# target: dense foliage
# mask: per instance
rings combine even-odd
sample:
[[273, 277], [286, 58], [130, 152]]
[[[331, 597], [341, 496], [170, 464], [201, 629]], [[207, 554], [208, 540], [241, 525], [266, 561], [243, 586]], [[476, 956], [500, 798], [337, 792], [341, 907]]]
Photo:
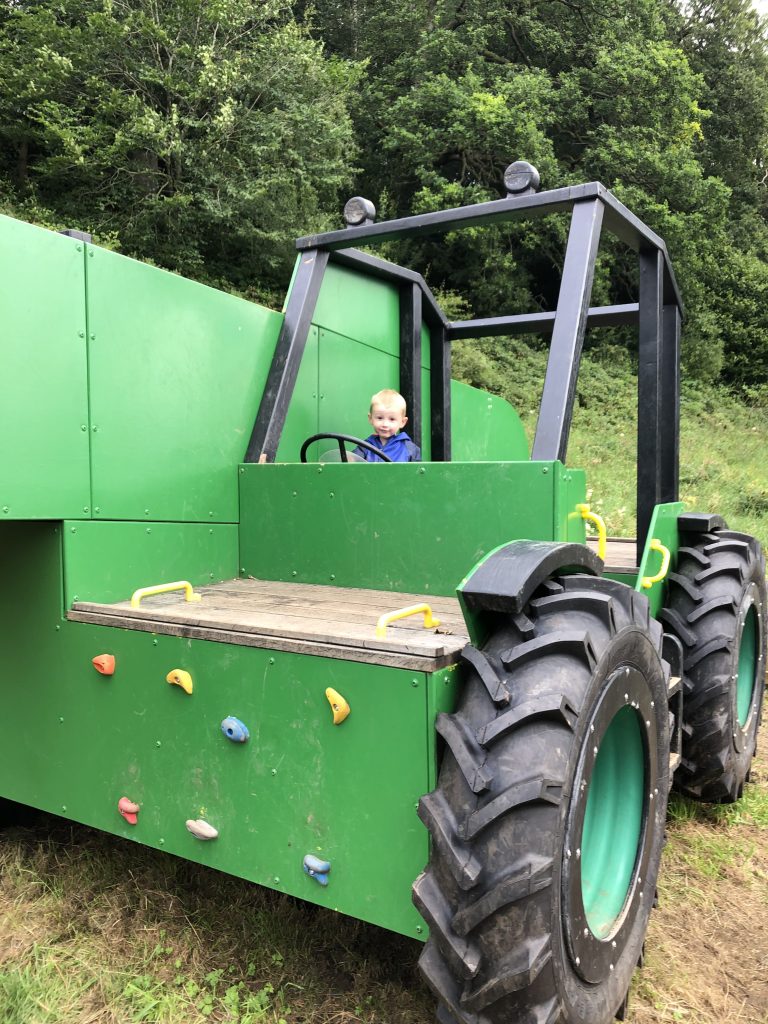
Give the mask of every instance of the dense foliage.
[[[94, 232], [98, 240], [183, 273], [259, 295], [280, 294], [290, 272], [292, 236], [339, 223], [342, 201], [355, 191], [370, 197], [384, 216], [459, 205], [500, 195], [503, 169], [512, 159], [527, 158], [540, 169], [543, 187], [600, 179], [667, 240], [686, 305], [685, 358], [689, 373], [751, 388], [768, 384], [768, 41], [750, 0], [397, 0], [312, 0], [5, 0], [0, 9], [0, 201], [8, 212], [54, 226], [76, 226]], [[421, 267], [431, 284], [468, 316], [554, 307], [566, 224], [554, 219], [391, 248], [388, 254]], [[596, 279], [596, 301], [628, 301], [636, 291], [636, 265], [630, 253], [608, 245]]]

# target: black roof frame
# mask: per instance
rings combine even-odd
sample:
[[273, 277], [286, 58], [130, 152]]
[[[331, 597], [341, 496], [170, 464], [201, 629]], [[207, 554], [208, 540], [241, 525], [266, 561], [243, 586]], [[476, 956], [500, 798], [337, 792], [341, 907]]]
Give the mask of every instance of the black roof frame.
[[[450, 344], [455, 339], [535, 333], [551, 335], [550, 351], [531, 457], [535, 460], [565, 462], [581, 352], [587, 327], [638, 323], [637, 540], [642, 551], [655, 504], [677, 500], [679, 464], [679, 345], [683, 306], [665, 243], [598, 182], [530, 194], [303, 237], [295, 243], [301, 255], [285, 311], [284, 320], [245, 458], [245, 462], [274, 461], [326, 267], [331, 261], [395, 283], [400, 293], [400, 389], [407, 401], [414, 438], [421, 437], [421, 322], [426, 322], [430, 330], [431, 445], [433, 461], [450, 461]], [[569, 211], [571, 220], [556, 311], [449, 323], [420, 274], [357, 250], [357, 246]], [[639, 253], [639, 302], [591, 309], [589, 304], [600, 237], [604, 228]]]

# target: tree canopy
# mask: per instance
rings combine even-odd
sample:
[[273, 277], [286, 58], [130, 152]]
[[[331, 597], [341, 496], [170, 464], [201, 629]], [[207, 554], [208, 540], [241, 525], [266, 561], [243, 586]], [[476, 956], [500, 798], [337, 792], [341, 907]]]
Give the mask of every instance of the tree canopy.
[[[538, 166], [544, 188], [599, 179], [667, 241], [686, 305], [684, 356], [689, 373], [747, 388], [768, 383], [768, 159], [768, 43], [764, 26], [748, 0], [396, 0], [390, 2], [323, 0], [7, 0], [0, 9], [0, 200], [5, 211], [43, 223], [91, 230], [99, 241], [200, 279], [261, 296], [278, 295], [288, 282], [294, 236], [339, 224], [342, 202], [355, 191], [372, 199], [384, 217], [498, 198], [505, 165], [521, 157]], [[550, 217], [544, 221], [391, 246], [388, 255], [419, 267], [434, 288], [471, 316], [555, 307], [566, 224]], [[637, 293], [636, 261], [618, 245], [605, 248], [596, 281], [596, 301], [628, 301]]]

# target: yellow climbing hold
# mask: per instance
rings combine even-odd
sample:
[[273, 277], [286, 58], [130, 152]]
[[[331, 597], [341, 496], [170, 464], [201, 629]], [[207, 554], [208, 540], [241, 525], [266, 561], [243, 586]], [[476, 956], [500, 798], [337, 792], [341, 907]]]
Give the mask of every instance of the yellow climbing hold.
[[187, 671], [180, 669], [173, 669], [166, 675], [166, 680], [169, 684], [178, 685], [188, 694], [192, 694], [193, 690], [193, 683], [191, 675]]
[[339, 725], [347, 718], [350, 713], [350, 707], [346, 700], [333, 688], [329, 687], [325, 691], [326, 697], [330, 703], [333, 714], [333, 725]]

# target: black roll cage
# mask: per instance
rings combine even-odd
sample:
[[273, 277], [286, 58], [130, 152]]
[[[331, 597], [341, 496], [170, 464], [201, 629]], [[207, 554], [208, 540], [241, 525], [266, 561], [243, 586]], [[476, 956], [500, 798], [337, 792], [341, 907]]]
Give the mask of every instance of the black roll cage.
[[[397, 284], [400, 297], [400, 390], [407, 402], [413, 437], [421, 437], [421, 323], [426, 322], [430, 330], [431, 460], [450, 461], [450, 394], [451, 342], [457, 339], [535, 333], [552, 335], [531, 459], [537, 461], [566, 460], [581, 351], [587, 327], [638, 324], [637, 544], [642, 552], [655, 505], [677, 500], [679, 468], [679, 356], [682, 303], [665, 243], [598, 182], [515, 196], [470, 206], [375, 223], [299, 238], [295, 245], [301, 254], [260, 406], [244, 461], [274, 461], [326, 267], [330, 261]], [[547, 215], [570, 210], [571, 219], [556, 310], [449, 323], [420, 274], [357, 250], [357, 246]], [[599, 242], [604, 228], [639, 253], [639, 294], [637, 303], [593, 308], [589, 306]]]

